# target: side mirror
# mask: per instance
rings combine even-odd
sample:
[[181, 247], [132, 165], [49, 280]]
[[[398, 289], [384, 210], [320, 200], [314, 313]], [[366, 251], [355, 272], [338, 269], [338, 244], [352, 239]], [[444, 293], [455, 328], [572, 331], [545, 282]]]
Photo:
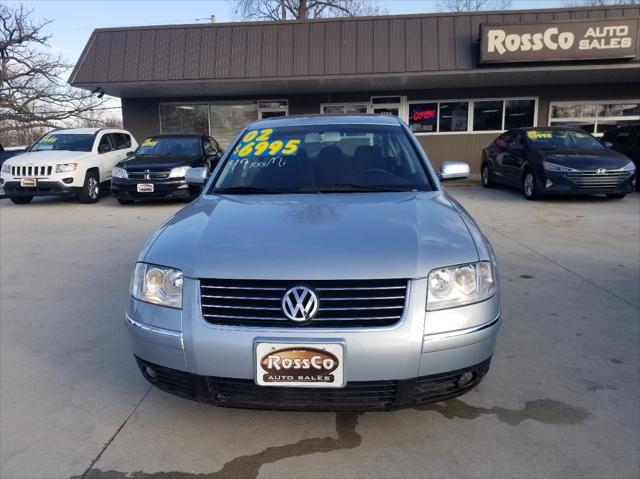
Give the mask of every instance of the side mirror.
[[470, 168], [468, 164], [464, 162], [452, 161], [443, 161], [441, 165], [440, 170], [439, 177], [441, 181], [446, 181], [458, 179], [464, 179], [470, 177]]
[[185, 177], [188, 184], [192, 186], [202, 186], [206, 183], [209, 173], [206, 167], [195, 167], [189, 169], [186, 173]]
[[126, 153], [126, 157], [129, 158], [133, 157], [135, 155], [134, 151], [129, 151]]
[[607, 141], [602, 141], [603, 145], [607, 148], [613, 148], [613, 144], [611, 142]]

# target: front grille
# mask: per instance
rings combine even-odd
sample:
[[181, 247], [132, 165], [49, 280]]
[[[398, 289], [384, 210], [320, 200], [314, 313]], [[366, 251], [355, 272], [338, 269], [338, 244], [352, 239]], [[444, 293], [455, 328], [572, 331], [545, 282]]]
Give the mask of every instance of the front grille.
[[[476, 387], [489, 370], [491, 358], [470, 367], [446, 373], [399, 380], [361, 381], [349, 382], [342, 388], [308, 388], [259, 386], [251, 379], [242, 379], [206, 376], [201, 376], [156, 365], [135, 357], [145, 378], [164, 391], [184, 397], [220, 406], [258, 409], [322, 411], [347, 411], [388, 410], [447, 400], [465, 393]], [[472, 380], [460, 388], [457, 383], [464, 372], [473, 372]], [[153, 379], [145, 372], [146, 366], [151, 367], [157, 376]]]
[[127, 176], [129, 179], [140, 180], [152, 180], [165, 179], [169, 178], [170, 171], [164, 171], [142, 170], [131, 170], [127, 169]]
[[597, 173], [593, 169], [592, 171], [570, 172], [566, 174], [567, 178], [578, 187], [588, 189], [614, 189], [618, 187], [628, 179], [630, 175], [630, 173], [626, 171], [616, 170], [610, 170], [603, 173]]
[[19, 177], [25, 176], [30, 177], [43, 177], [50, 176], [52, 172], [53, 168], [52, 166], [11, 166], [11, 175]]
[[[372, 326], [388, 326], [396, 323], [401, 319], [405, 306], [407, 291], [407, 279], [379, 280], [303, 281], [240, 280], [203, 279], [200, 282], [202, 313], [206, 321], [213, 324], [276, 327], [293, 327], [342, 328]], [[314, 289], [319, 299], [319, 308], [315, 317], [307, 323], [298, 323], [288, 320], [284, 315], [281, 308], [282, 298], [289, 287], [302, 284]]]

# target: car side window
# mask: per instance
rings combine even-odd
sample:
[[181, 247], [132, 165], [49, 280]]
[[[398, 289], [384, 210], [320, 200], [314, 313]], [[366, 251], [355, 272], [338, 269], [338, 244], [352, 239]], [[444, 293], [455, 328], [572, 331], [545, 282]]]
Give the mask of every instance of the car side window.
[[113, 149], [110, 140], [110, 135], [108, 134], [104, 134], [101, 138], [99, 143], [98, 146], [98, 151], [99, 153], [103, 153], [111, 151]]
[[118, 150], [123, 148], [123, 140], [120, 134], [118, 133], [111, 133], [110, 135], [109, 133], [111, 143], [112, 145], [114, 150]]
[[122, 137], [123, 143], [123, 148], [130, 148], [132, 144], [130, 135], [125, 133], [122, 133], [118, 134]]
[[509, 147], [512, 148], [516, 147], [514, 148], [520, 147], [524, 148], [525, 146], [524, 138], [521, 132], [516, 132], [515, 134], [511, 136], [508, 142]]
[[500, 147], [501, 148], [506, 148], [509, 146], [511, 138], [511, 133], [507, 132], [498, 137], [495, 141], [496, 146]]

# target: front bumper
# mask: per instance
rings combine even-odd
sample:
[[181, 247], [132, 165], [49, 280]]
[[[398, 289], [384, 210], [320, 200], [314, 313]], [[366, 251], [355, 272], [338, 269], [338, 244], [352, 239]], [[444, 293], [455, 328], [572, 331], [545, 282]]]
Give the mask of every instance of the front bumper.
[[20, 181], [7, 181], [2, 184], [2, 187], [5, 195], [9, 197], [14, 196], [75, 196], [83, 189], [79, 187], [70, 186], [64, 183], [56, 181], [40, 181], [38, 180], [35, 187], [22, 187]]
[[[125, 319], [132, 350], [142, 368], [149, 365], [159, 377], [166, 372], [168, 379], [175, 378], [175, 384], [165, 379], [153, 383], [175, 394], [180, 387], [192, 392], [180, 395], [220, 405], [293, 409], [345, 409], [339, 404], [314, 403], [313, 398], [342, 398], [341, 394], [351, 395], [357, 403], [357, 409], [390, 409], [420, 402], [441, 400], [465, 393], [481, 380], [487, 370], [494, 351], [500, 323], [500, 308], [498, 295], [480, 303], [441, 311], [425, 312], [426, 280], [412, 280], [410, 289], [421, 294], [410, 294], [402, 320], [394, 326], [344, 329], [237, 327], [209, 324], [202, 318], [197, 292], [197, 280], [184, 280], [184, 310], [165, 308], [131, 299]], [[344, 362], [346, 386], [342, 388], [303, 388], [307, 391], [298, 402], [292, 400], [299, 388], [259, 386], [255, 384], [255, 346], [257, 341], [305, 343], [341, 343], [345, 345]], [[366, 391], [369, 387], [378, 388], [383, 385], [392, 389], [393, 400], [369, 401]], [[467, 371], [473, 372], [473, 380], [461, 388], [456, 385], [460, 375]]]
[[[192, 196], [192, 191], [184, 178], [175, 180], [134, 180], [118, 178], [112, 178], [111, 183], [111, 195], [117, 199], [132, 200], [159, 199], [182, 199]], [[139, 183], [146, 184], [154, 184], [154, 192], [137, 192], [137, 186]]]
[[603, 177], [588, 178], [584, 179], [578, 178], [572, 178], [568, 175], [564, 173], [558, 173], [546, 171], [543, 179], [540, 180], [540, 189], [543, 193], [552, 195], [575, 194], [595, 195], [618, 194], [627, 194], [635, 191], [635, 184], [636, 180], [635, 175], [631, 175], [620, 182]]

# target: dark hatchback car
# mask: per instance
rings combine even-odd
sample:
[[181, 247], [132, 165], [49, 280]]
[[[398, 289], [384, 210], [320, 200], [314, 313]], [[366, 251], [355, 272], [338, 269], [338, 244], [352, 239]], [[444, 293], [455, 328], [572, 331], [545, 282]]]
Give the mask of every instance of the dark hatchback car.
[[600, 141], [581, 129], [562, 127], [543, 127], [514, 129], [501, 135], [483, 150], [481, 168], [482, 185], [486, 187], [501, 184], [521, 189], [526, 199], [534, 200], [542, 195], [563, 194], [604, 194], [610, 198], [622, 198], [634, 189], [636, 170], [635, 164], [624, 155], [606, 147]]
[[[603, 141], [610, 144], [612, 149], [625, 155], [635, 163], [636, 169], [636, 173], [640, 168], [640, 124], [636, 125], [631, 125], [615, 128], [606, 132], [603, 137]], [[640, 192], [640, 183], [636, 175], [636, 190]]]
[[130, 204], [137, 200], [160, 199], [189, 199], [200, 193], [187, 184], [185, 177], [187, 171], [193, 167], [205, 167], [211, 172], [216, 165], [222, 152], [216, 140], [206, 135], [188, 134], [167, 134], [149, 137], [132, 153], [125, 159], [117, 164], [112, 173], [111, 188], [112, 195], [122, 204]]

